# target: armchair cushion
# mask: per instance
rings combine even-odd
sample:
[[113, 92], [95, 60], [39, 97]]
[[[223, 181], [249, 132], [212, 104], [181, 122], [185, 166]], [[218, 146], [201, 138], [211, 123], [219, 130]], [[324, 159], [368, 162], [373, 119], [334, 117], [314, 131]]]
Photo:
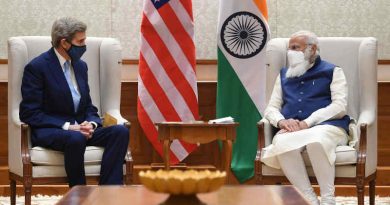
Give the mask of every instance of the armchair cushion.
[[[63, 165], [59, 166], [34, 166], [32, 167], [33, 173], [33, 177], [65, 177], [67, 176]], [[87, 165], [89, 166], [85, 166], [85, 175], [88, 176], [99, 176], [100, 174], [100, 165]]]
[[[357, 151], [353, 148], [349, 146], [337, 146], [336, 149], [336, 159], [335, 164], [336, 166], [345, 165], [352, 165], [356, 164], [357, 160]], [[304, 150], [303, 153], [303, 158], [306, 166], [309, 167], [311, 166], [311, 163], [308, 155], [306, 150]], [[265, 151], [262, 151], [262, 155], [264, 152]]]
[[[347, 165], [356, 164], [357, 160], [357, 151], [353, 148], [349, 146], [337, 146], [336, 149], [336, 159], [335, 164], [336, 166], [343, 165]], [[311, 166], [311, 161], [310, 163], [309, 157], [306, 150], [303, 153], [303, 158], [306, 165], [307, 166]]]
[[[63, 165], [59, 166], [49, 166], [43, 165], [41, 166], [34, 166], [32, 167], [33, 173], [33, 177], [66, 177], [66, 174], [65, 169]], [[92, 165], [86, 165], [84, 169], [85, 169], [85, 175], [88, 176], [99, 176], [100, 174], [100, 165], [96, 164]], [[123, 165], [123, 173], [126, 174], [126, 165]]]
[[[60, 166], [64, 166], [64, 157], [63, 152], [53, 150], [37, 146], [30, 149], [31, 162], [35, 165]], [[85, 151], [84, 158], [85, 165], [100, 165], [104, 149], [103, 147], [91, 146], [87, 146]]]

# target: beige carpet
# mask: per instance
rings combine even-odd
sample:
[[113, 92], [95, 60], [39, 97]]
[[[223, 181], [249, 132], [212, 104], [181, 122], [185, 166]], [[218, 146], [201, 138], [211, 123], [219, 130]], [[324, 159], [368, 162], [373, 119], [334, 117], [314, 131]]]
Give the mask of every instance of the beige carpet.
[[[62, 196], [47, 196], [37, 195], [32, 197], [32, 205], [52, 205], [54, 204], [60, 200]], [[337, 205], [352, 205], [357, 204], [357, 198], [355, 197], [336, 197]], [[375, 200], [376, 205], [390, 205], [390, 197], [376, 197], [376, 202]], [[10, 203], [10, 198], [8, 197], [0, 197], [0, 205], [9, 205]], [[17, 205], [23, 205], [24, 203], [24, 197], [17, 197]], [[365, 204], [369, 204], [368, 197], [365, 197]]]
[[[32, 196], [32, 205], [52, 205], [59, 201], [62, 197], [63, 196], [52, 196], [34, 195], [36, 196]], [[0, 205], [10, 205], [10, 197], [0, 197]], [[16, 204], [19, 205], [24, 205], [24, 197], [22, 196], [16, 198]]]

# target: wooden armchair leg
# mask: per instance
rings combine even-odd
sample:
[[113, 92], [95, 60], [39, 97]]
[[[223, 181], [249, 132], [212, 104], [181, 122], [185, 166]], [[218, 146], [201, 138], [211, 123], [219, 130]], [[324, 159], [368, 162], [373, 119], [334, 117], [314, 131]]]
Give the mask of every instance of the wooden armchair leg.
[[124, 183], [126, 185], [131, 185], [133, 182], [133, 178], [132, 180], [133, 173], [131, 172], [126, 172], [125, 176], [124, 180], [125, 178]]
[[125, 185], [129, 185], [133, 183], [131, 182], [132, 180], [130, 174], [126, 173], [124, 183]]
[[260, 160], [260, 156], [259, 151], [258, 153], [255, 160], [255, 166], [254, 164], [255, 170], [254, 172], [255, 176], [255, 183], [261, 185], [263, 184], [262, 179], [262, 167], [261, 167], [262, 165]]
[[32, 185], [30, 184], [26, 184], [24, 185], [25, 199], [25, 205], [31, 205], [31, 197]]
[[375, 191], [376, 179], [373, 179], [373, 180], [369, 182], [369, 203], [370, 205], [374, 205], [375, 203]]
[[364, 205], [364, 184], [358, 184], [357, 187], [357, 191], [358, 205]]
[[125, 185], [129, 185], [133, 183], [133, 171], [134, 165], [133, 160], [131, 155], [131, 151], [128, 149], [125, 159], [126, 172], [124, 180], [125, 184]]
[[16, 203], [16, 181], [12, 179], [10, 181], [10, 195], [11, 205], [15, 205]]

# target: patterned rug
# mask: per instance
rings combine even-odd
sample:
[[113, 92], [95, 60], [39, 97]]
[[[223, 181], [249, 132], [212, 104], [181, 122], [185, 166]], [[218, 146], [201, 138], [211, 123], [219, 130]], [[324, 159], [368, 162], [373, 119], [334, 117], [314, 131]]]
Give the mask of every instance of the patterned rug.
[[[52, 205], [59, 201], [62, 197], [63, 196], [48, 196], [36, 195], [32, 197], [32, 205]], [[353, 205], [357, 204], [357, 198], [355, 197], [336, 197], [336, 204], [339, 205]], [[376, 197], [375, 204], [378, 205], [390, 205], [390, 197]], [[8, 197], [0, 197], [0, 205], [10, 205], [10, 198]], [[16, 204], [19, 205], [23, 205], [24, 203], [24, 197], [17, 197]], [[365, 204], [369, 204], [369, 198], [365, 196]]]
[[[36, 196], [32, 196], [31, 205], [53, 205], [59, 201], [62, 197], [61, 195], [56, 196], [38, 195], [34, 195]], [[10, 205], [10, 197], [0, 197], [0, 205]], [[16, 201], [16, 205], [24, 205], [24, 196], [17, 196]]]

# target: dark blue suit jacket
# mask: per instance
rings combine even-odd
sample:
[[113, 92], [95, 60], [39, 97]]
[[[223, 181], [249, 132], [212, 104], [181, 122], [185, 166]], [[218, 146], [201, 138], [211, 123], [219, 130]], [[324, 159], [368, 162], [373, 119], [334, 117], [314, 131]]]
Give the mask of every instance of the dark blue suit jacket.
[[88, 84], [87, 65], [83, 60], [72, 61], [75, 76], [81, 96], [80, 102], [77, 112], [74, 112], [74, 107], [70, 89], [68, 85], [58, 58], [57, 58], [53, 47], [50, 50], [35, 58], [29, 63], [25, 67], [21, 86], [22, 98], [19, 115], [22, 122], [29, 124], [32, 128], [32, 132], [33, 136], [48, 135], [51, 129], [46, 128], [57, 128], [61, 130], [66, 121], [72, 124], [76, 121], [80, 124], [84, 121], [94, 121], [101, 127], [101, 120], [97, 113], [97, 108], [92, 104]]

